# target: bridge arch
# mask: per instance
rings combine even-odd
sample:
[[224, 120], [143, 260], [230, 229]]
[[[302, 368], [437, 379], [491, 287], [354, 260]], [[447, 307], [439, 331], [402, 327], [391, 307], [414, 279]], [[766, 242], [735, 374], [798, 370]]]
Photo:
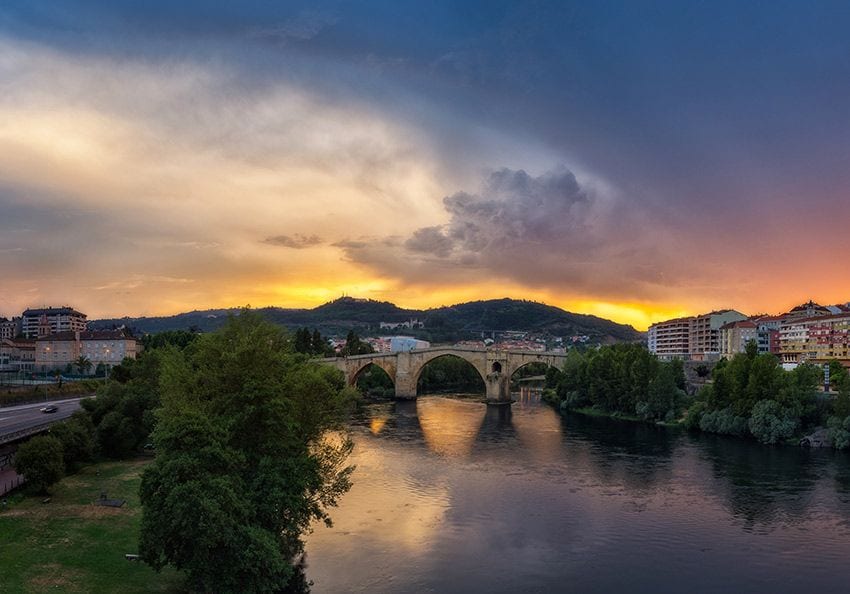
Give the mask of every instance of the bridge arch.
[[513, 377], [519, 370], [532, 364], [539, 363], [545, 364], [547, 368], [552, 367], [561, 370], [564, 360], [564, 356], [557, 356], [542, 354], [538, 355], [530, 354], [525, 354], [512, 357], [509, 362], [507, 373], [509, 379]]
[[358, 365], [350, 370], [348, 380], [349, 386], [356, 386], [358, 380], [370, 367], [374, 366], [383, 370], [395, 386], [396, 380], [396, 367], [393, 361], [388, 360], [384, 358], [377, 357], [373, 359], [364, 359], [362, 362], [358, 361]]
[[435, 360], [447, 357], [451, 357], [465, 361], [473, 367], [477, 372], [483, 386], [486, 391], [487, 371], [485, 358], [476, 353], [468, 353], [458, 350], [448, 349], [441, 352], [431, 352], [419, 359], [415, 368], [411, 370], [412, 380], [412, 384], [415, 388], [419, 386], [419, 381], [426, 366]]

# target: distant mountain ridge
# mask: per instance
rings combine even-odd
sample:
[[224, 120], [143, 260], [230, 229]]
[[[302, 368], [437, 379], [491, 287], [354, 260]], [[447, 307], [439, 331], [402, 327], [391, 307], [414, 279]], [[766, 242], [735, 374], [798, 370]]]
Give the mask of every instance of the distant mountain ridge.
[[[303, 327], [318, 328], [324, 335], [344, 334], [352, 328], [363, 334], [393, 333], [379, 328], [381, 322], [397, 323], [415, 319], [425, 323], [424, 329], [403, 330], [438, 343], [480, 337], [489, 333], [515, 331], [562, 336], [587, 335], [594, 343], [605, 343], [642, 340], [643, 335], [632, 327], [592, 315], [572, 313], [553, 306], [537, 302], [505, 298], [470, 302], [424, 310], [403, 309], [390, 302], [343, 297], [311, 309], [292, 309], [273, 307], [257, 308], [258, 312], [271, 322], [291, 328]], [[124, 325], [139, 333], [152, 333], [161, 331], [193, 328], [202, 331], [212, 331], [221, 326], [229, 315], [238, 314], [240, 308], [185, 312], [171, 316], [107, 319], [90, 321], [89, 327], [93, 329]]]

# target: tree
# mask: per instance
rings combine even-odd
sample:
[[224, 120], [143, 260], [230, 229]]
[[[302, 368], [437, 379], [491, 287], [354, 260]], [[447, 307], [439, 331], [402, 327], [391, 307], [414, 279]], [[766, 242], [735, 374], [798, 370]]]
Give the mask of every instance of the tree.
[[97, 447], [102, 455], [112, 458], [123, 458], [131, 455], [147, 442], [156, 421], [151, 411], [159, 405], [159, 383], [160, 355], [173, 350], [179, 351], [178, 347], [166, 346], [143, 352], [137, 360], [127, 359], [114, 368], [109, 382], [99, 388], [97, 398], [83, 400], [81, 404], [95, 426], [95, 436]]
[[347, 333], [346, 343], [340, 353], [343, 356], [348, 356], [373, 353], [373, 348], [367, 343], [363, 342], [353, 329]]
[[92, 361], [87, 357], [82, 354], [79, 358], [74, 361], [74, 365], [76, 366], [78, 370], [81, 375], [86, 375], [92, 366]]
[[763, 444], [774, 444], [791, 436], [797, 426], [797, 422], [788, 411], [784, 410], [779, 403], [773, 400], [761, 400], [752, 408], [752, 415], [749, 421], [749, 428], [752, 434]]
[[306, 354], [312, 354], [312, 338], [309, 329], [305, 327], [306, 328], [300, 328], [296, 330], [294, 340], [294, 348], [295, 352]]
[[64, 470], [68, 473], [78, 470], [82, 463], [91, 460], [95, 445], [93, 437], [95, 429], [88, 415], [81, 411], [76, 411], [69, 420], [53, 425], [50, 431], [50, 435], [58, 439], [62, 446]]
[[64, 471], [63, 451], [61, 442], [55, 437], [47, 435], [39, 435], [20, 445], [15, 456], [15, 469], [17, 473], [23, 475], [28, 483], [39, 493], [47, 493], [47, 489], [62, 478]]
[[327, 510], [348, 487], [351, 469], [343, 465], [351, 446], [350, 441], [328, 439], [326, 431], [339, 427], [353, 395], [339, 372], [295, 354], [293, 346], [281, 329], [264, 321], [256, 314], [246, 310], [215, 333], [204, 335], [187, 351], [169, 350], [162, 360], [161, 385], [162, 404], [153, 438], [157, 448], [157, 460], [144, 471], [140, 493], [143, 509], [139, 552], [145, 562], [158, 569], [170, 564], [186, 572], [190, 587], [201, 592], [281, 591], [295, 573], [293, 563], [304, 550], [300, 537], [315, 519], [329, 521]]
[[850, 374], [847, 369], [838, 361], [834, 359], [829, 362], [831, 387], [836, 390], [838, 393], [833, 403], [833, 413], [838, 417], [842, 419], [850, 416]]
[[313, 333], [311, 342], [312, 344], [312, 352], [317, 355], [326, 357], [334, 355], [333, 351], [325, 338], [320, 333], [317, 328]]

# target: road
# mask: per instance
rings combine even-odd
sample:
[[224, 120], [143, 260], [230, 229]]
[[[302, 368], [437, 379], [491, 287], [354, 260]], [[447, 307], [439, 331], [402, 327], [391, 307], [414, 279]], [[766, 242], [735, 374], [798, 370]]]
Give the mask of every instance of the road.
[[[59, 421], [69, 417], [80, 408], [80, 401], [84, 398], [79, 398], [66, 399], [0, 408], [0, 443], [4, 436], [33, 428], [43, 424]], [[49, 404], [57, 406], [58, 410], [54, 413], [42, 413], [40, 409]]]

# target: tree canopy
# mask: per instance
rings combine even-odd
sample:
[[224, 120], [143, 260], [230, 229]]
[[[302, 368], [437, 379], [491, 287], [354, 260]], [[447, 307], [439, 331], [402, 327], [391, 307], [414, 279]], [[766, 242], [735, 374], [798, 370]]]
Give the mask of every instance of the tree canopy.
[[165, 350], [161, 359], [161, 405], [153, 437], [157, 450], [156, 460], [143, 474], [141, 493], [143, 512], [140, 542], [141, 558], [158, 570], [168, 564], [186, 572], [191, 587], [200, 591], [231, 592], [280, 592], [294, 575], [294, 564], [303, 550], [301, 535], [315, 519], [329, 522], [328, 510], [349, 487], [350, 469], [343, 464], [352, 444], [335, 432], [357, 392], [347, 388], [341, 373], [296, 354], [286, 334], [251, 311], [243, 311], [216, 333], [202, 335], [184, 350]]

